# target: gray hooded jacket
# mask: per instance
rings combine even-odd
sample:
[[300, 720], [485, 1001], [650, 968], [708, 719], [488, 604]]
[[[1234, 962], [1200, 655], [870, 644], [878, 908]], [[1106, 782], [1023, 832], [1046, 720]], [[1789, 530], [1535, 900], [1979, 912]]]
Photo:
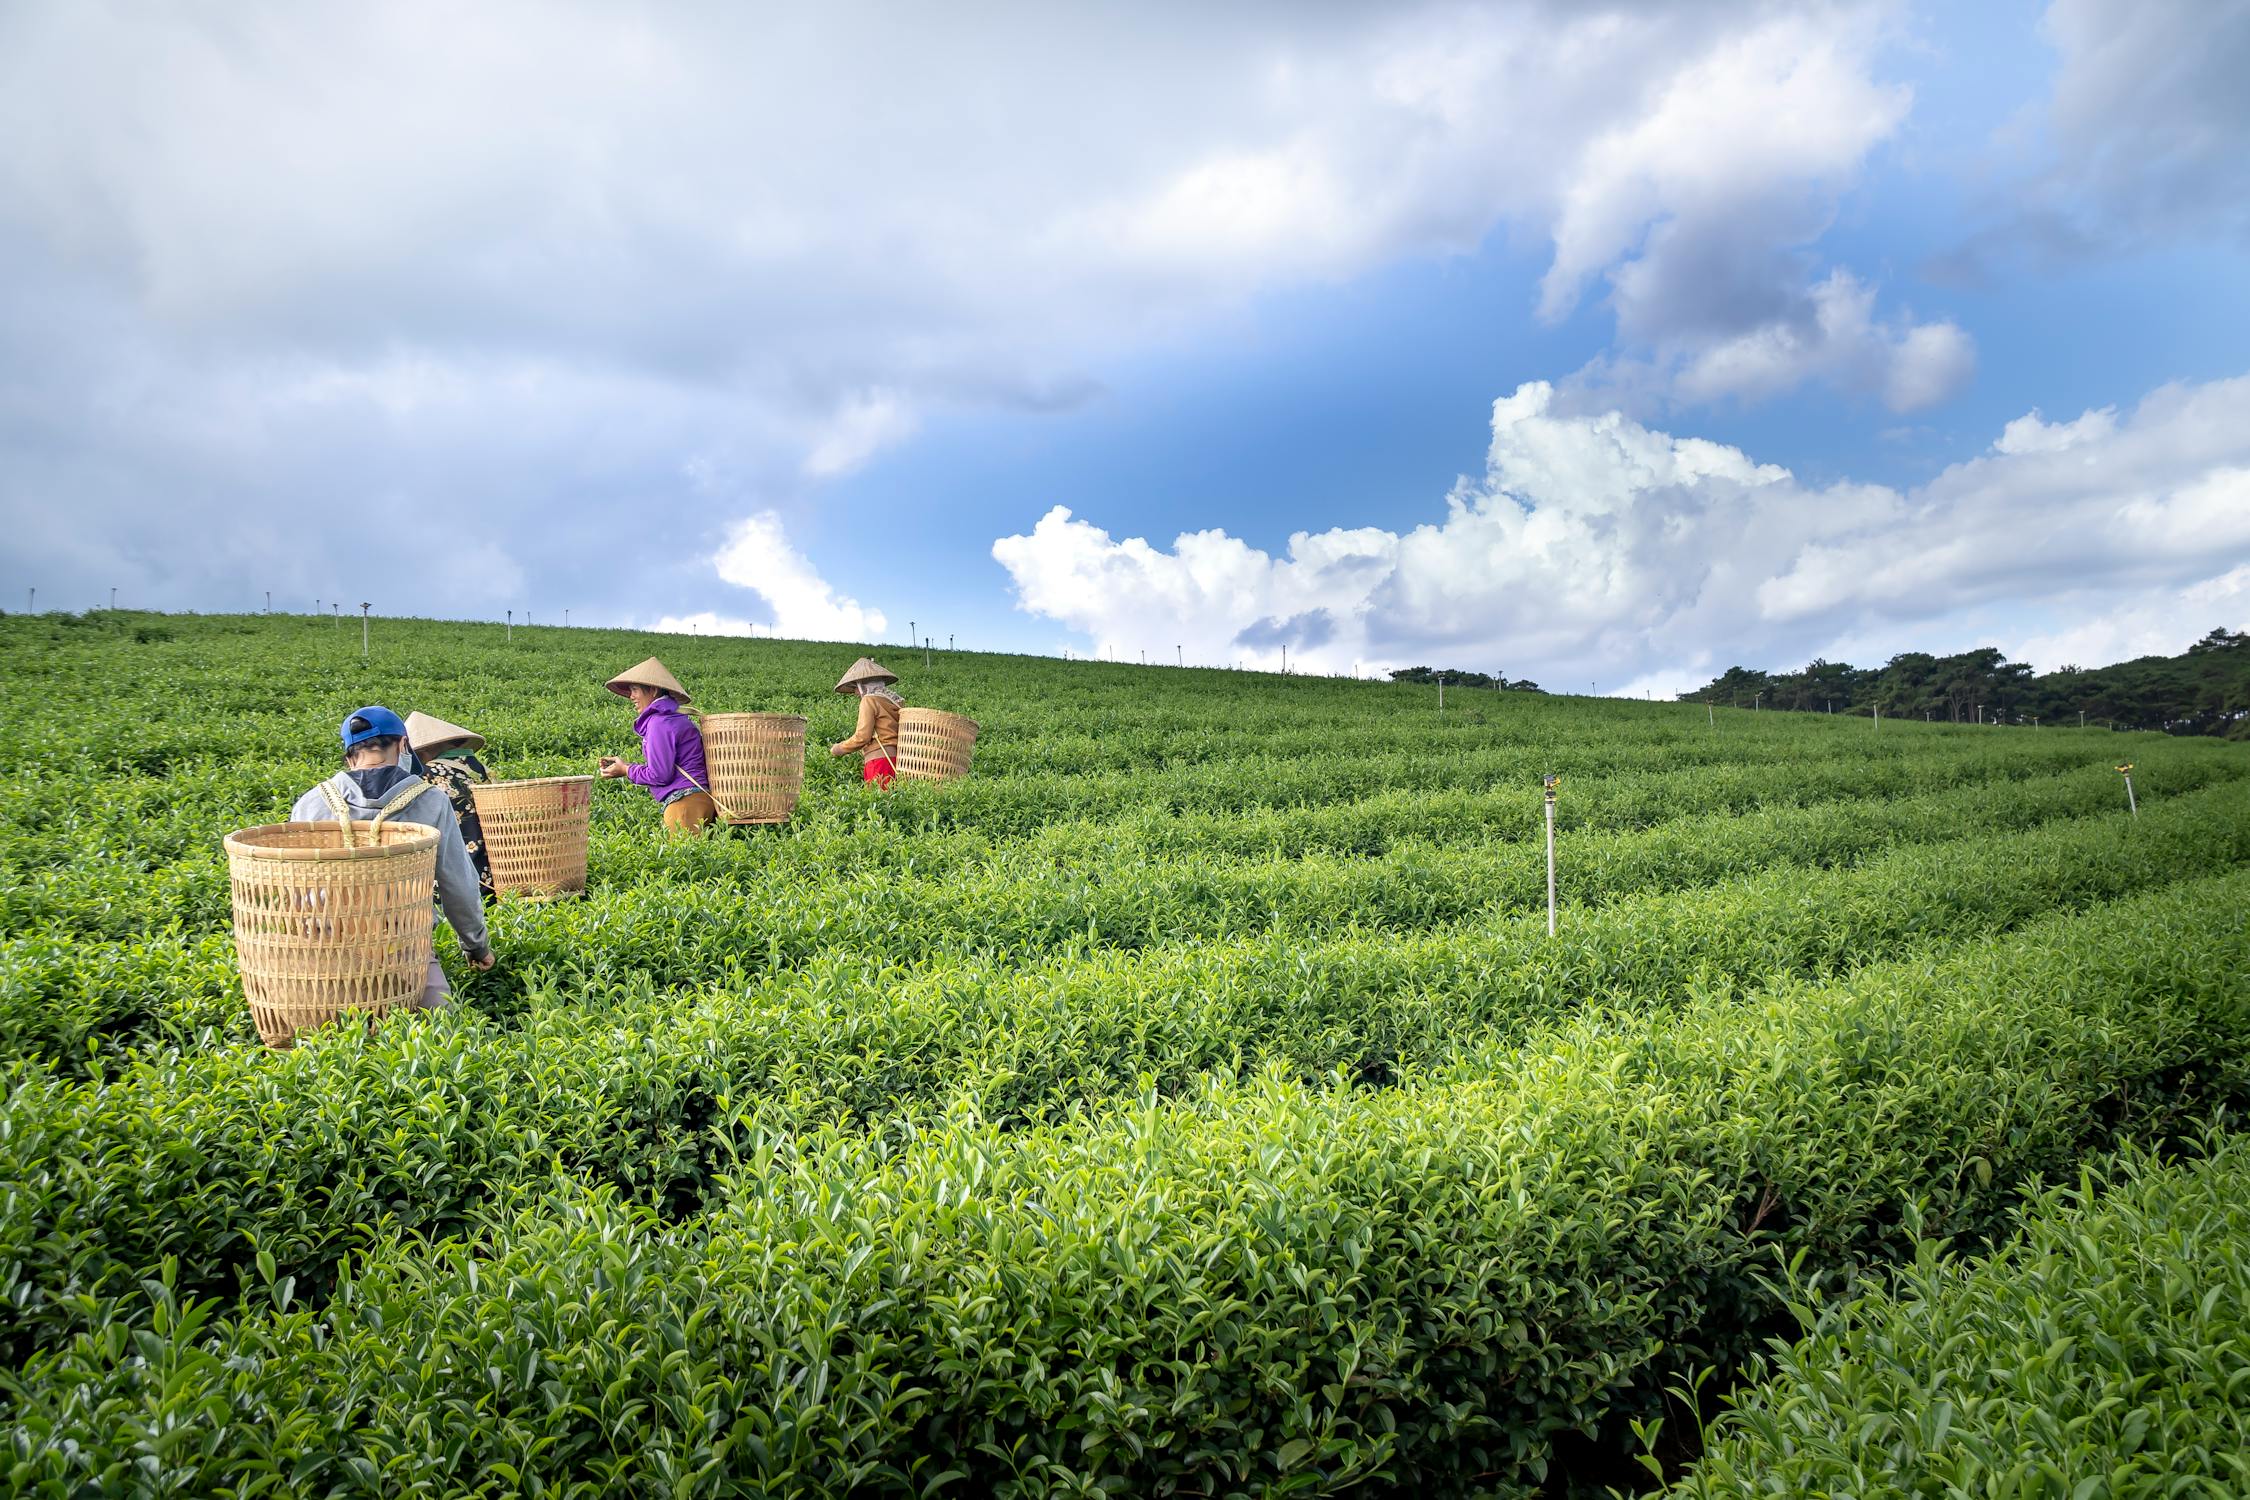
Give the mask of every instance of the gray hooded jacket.
[[[389, 821], [422, 824], [436, 828], [439, 838], [436, 863], [437, 893], [443, 912], [470, 958], [480, 958], [490, 950], [478, 879], [465, 847], [453, 809], [442, 790], [432, 787], [394, 814]], [[355, 819], [371, 820], [411, 773], [399, 765], [336, 772], [325, 784], [338, 791]], [[291, 821], [334, 823], [335, 814], [317, 786], [298, 799], [291, 812]]]

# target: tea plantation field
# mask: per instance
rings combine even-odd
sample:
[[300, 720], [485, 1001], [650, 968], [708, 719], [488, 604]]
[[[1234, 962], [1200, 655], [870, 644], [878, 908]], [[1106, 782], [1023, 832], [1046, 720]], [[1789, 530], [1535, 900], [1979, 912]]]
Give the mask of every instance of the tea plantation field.
[[[1649, 1484], [1637, 1452], [1707, 1495], [1845, 1484], [1856, 1430], [1810, 1456], [1775, 1435], [1796, 1398], [1753, 1383], [1709, 1470], [1682, 1470], [1697, 1423], [1672, 1391], [1720, 1388], [1823, 1295], [1847, 1308], [1897, 1268], [2011, 1242], [2030, 1194], [2042, 1227], [2083, 1209], [2051, 1191], [2125, 1152], [2196, 1141], [2250, 1090], [2250, 748], [2207, 739], [1952, 726], [1477, 692], [1276, 676], [878, 649], [908, 698], [983, 724], [970, 781], [876, 793], [823, 751], [853, 716], [828, 687], [863, 647], [378, 620], [364, 661], [356, 622], [101, 615], [0, 619], [0, 1386], [9, 1494], [440, 1495], [1551, 1494]], [[586, 898], [494, 909], [498, 969], [475, 975], [443, 934], [455, 1006], [273, 1054], [258, 1046], [232, 965], [223, 834], [273, 819], [336, 765], [335, 724], [366, 701], [432, 712], [483, 732], [496, 776], [575, 774], [633, 745], [630, 709], [600, 682], [656, 651], [709, 708], [810, 714], [808, 789], [791, 825], [669, 841], [638, 789], [598, 785]], [[1841, 1358], [1882, 1356], [1882, 1390], [1913, 1388], [1911, 1341], [1863, 1311]], [[1560, 771], [1561, 931], [1547, 936], [1538, 777]], [[2250, 1400], [2224, 1349], [2199, 1365], [2199, 1405]], [[1949, 1317], [2013, 1306], [2006, 1272], [2054, 1251], [2041, 1239]], [[2100, 1222], [2113, 1240], [2155, 1213], [2125, 1206]], [[2127, 817], [2118, 762], [2132, 761], [2141, 814]], [[2208, 1451], [2219, 1417], [2179, 1427]]]

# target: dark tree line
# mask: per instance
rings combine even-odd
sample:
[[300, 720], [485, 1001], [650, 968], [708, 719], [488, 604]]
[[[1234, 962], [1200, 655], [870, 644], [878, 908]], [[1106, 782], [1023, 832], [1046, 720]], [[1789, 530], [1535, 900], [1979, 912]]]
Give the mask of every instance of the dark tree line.
[[1503, 675], [1496, 676], [1478, 672], [1416, 666], [1392, 671], [1388, 674], [1393, 682], [1433, 684], [1442, 680], [1448, 686], [1530, 692], [1543, 692], [1538, 684], [1527, 679], [1510, 681]]
[[1985, 722], [2066, 724], [2113, 725], [2117, 728], [2250, 739], [2250, 633], [2217, 628], [2177, 657], [2150, 656], [2095, 669], [2067, 666], [2043, 675], [1989, 647], [1944, 657], [1905, 652], [1878, 669], [1817, 660], [1797, 672], [1769, 673], [1736, 666], [1682, 700], [1815, 712], [1827, 711], [1954, 722]]

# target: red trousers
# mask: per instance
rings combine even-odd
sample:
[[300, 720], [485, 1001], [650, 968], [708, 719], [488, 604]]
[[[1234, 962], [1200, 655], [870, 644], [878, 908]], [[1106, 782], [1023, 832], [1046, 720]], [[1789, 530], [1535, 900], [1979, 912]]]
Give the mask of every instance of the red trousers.
[[863, 783], [879, 784], [887, 788], [894, 778], [895, 773], [891, 760], [881, 757], [870, 757], [863, 764]]

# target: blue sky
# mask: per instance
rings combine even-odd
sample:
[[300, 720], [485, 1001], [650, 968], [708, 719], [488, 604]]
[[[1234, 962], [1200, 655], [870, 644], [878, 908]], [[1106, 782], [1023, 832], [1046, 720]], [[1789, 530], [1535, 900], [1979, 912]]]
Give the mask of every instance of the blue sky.
[[2214, 624], [2250, 625], [2249, 5], [2086, 0], [1971, 8], [1680, 4], [1618, 8], [1526, 4], [1050, 10], [1003, 6], [905, 24], [877, 9], [552, 5], [14, 10], [0, 34], [0, 560], [45, 603], [223, 609], [381, 591], [395, 613], [555, 619], [880, 642], [921, 630], [982, 648], [1189, 657], [1349, 672], [1428, 661], [1632, 692], [1677, 690], [1725, 666], [1997, 644], [2044, 667], [2179, 648]]

